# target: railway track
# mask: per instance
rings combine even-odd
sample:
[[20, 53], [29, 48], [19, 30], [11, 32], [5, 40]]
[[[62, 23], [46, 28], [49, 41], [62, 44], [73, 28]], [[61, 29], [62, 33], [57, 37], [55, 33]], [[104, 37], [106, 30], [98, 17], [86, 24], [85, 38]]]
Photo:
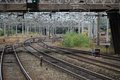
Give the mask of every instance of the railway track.
[[[49, 46], [52, 47], [62, 49], [73, 52], [83, 54], [90, 55], [93, 54], [89, 51], [80, 50], [67, 48], [60, 47], [54, 46]], [[107, 59], [113, 60], [120, 61], [120, 57], [110, 56], [111, 55], [100, 54], [100, 57]], [[46, 45], [47, 45], [47, 44], [46, 43]]]
[[[44, 43], [41, 37], [41, 39], [39, 38], [39, 42], [43, 44], [39, 46], [43, 46], [44, 48], [51, 48], [51, 49], [55, 49], [59, 51], [65, 52], [64, 53], [68, 53], [72, 55], [77, 56], [77, 57], [80, 57], [85, 59], [88, 60], [88, 63], [90, 63], [93, 64], [93, 62], [104, 64], [111, 66], [111, 67], [116, 67], [114, 69], [108, 68], [108, 66], [106, 67], [106, 66], [101, 66], [101, 65], [94, 64], [94, 65], [100, 66], [110, 70], [112, 70], [117, 72], [120, 72], [119, 68], [120, 68], [120, 65], [117, 65], [117, 63], [115, 63], [115, 65], [113, 63], [110, 63], [111, 61], [109, 61], [108, 62], [105, 60], [105, 61], [100, 61], [95, 59], [95, 60], [87, 57], [91, 56], [91, 52], [88, 51], [83, 51], [83, 50], [69, 49], [69, 48], [57, 47], [57, 46], [50, 46]], [[103, 55], [102, 53], [101, 56], [103, 59], [108, 59], [108, 60], [115, 60], [113, 61], [114, 62], [114, 61], [118, 61], [119, 62], [120, 58], [117, 57], [114, 57], [114, 56], [107, 56], [107, 55]], [[82, 56], [79, 54], [90, 55], [86, 57], [86, 56]], [[28, 41], [27, 43], [29, 42], [29, 40], [27, 40]], [[32, 40], [30, 42], [35, 40]], [[85, 62], [87, 62], [84, 60]], [[83, 61], [83, 59], [82, 60]], [[74, 54], [73, 53], [74, 53]], [[73, 58], [73, 57], [72, 58]], [[79, 59], [80, 60], [80, 59]], [[91, 62], [90, 61], [91, 61]], [[105, 62], [106, 61], [106, 62]]]
[[[113, 64], [109, 64], [110, 63], [103, 62], [98, 60], [96, 60], [86, 57], [74, 53], [75, 54], [71, 53], [70, 51], [69, 54], [65, 54], [66, 53], [66, 51], [62, 50], [62, 52], [61, 52], [61, 49], [58, 49], [58, 48], [57, 49], [53, 47], [51, 47], [47, 49], [49, 50], [49, 52], [59, 53], [60, 55], [61, 53], [73, 59], [79, 60], [78, 61], [82, 61], [82, 62], [89, 63], [89, 64], [95, 65], [102, 68], [104, 68], [111, 71], [113, 71], [117, 73], [120, 73], [120, 67], [116, 65], [113, 65]], [[40, 44], [36, 44], [45, 48], [43, 45], [40, 45]], [[67, 52], [68, 53], [68, 52]]]
[[[52, 65], [53, 65], [59, 68], [68, 73], [77, 78], [81, 80], [113, 80], [113, 79], [104, 75], [94, 72], [91, 71], [82, 67], [77, 67], [79, 66], [74, 65], [63, 60], [56, 59], [56, 58], [49, 55], [44, 52], [40, 51], [39, 51], [35, 48], [31, 46], [27, 47], [25, 47], [26, 50], [38, 58], [40, 58], [41, 54], [43, 56], [43, 60], [51, 64]], [[34, 49], [36, 52], [33, 53]]]
[[[42, 42], [41, 41], [42, 45], [39, 43], [38, 42], [39, 45], [44, 47], [45, 49], [47, 45], [47, 48], [55, 49], [61, 51], [65, 53], [72, 54], [74, 53], [75, 55], [79, 56], [80, 54], [83, 55], [81, 54], [88, 55], [88, 57], [91, 56], [92, 53], [88, 51], [79, 50], [66, 48], [54, 46], [50, 46]], [[118, 61], [119, 63], [120, 58], [118, 57], [105, 55], [103, 54], [102, 53], [100, 57], [102, 57], [104, 59], [109, 59], [107, 60], [111, 59], [110, 60]], [[103, 57], [103, 55], [107, 57], [111, 57], [109, 58], [107, 58]], [[120, 68], [120, 66], [115, 66], [119, 68]], [[106, 62], [106, 64], [107, 64], [107, 63]]]
[[0, 68], [1, 72], [1, 80], [33, 80], [31, 78], [28, 74], [26, 70], [24, 69], [23, 65], [20, 60], [19, 57], [16, 52], [15, 49], [14, 45], [8, 45], [10, 46], [5, 46], [5, 47], [2, 52], [1, 57], [1, 62], [0, 66], [1, 70]]
[[[115, 72], [120, 73], [120, 65], [117, 64], [104, 61], [96, 60], [98, 59], [89, 58], [89, 57], [82, 54], [83, 55], [75, 53], [74, 53], [70, 51], [66, 51], [66, 50], [60, 48], [50, 47], [50, 49], [54, 49], [58, 51], [59, 52], [67, 53], [67, 57], [68, 56], [71, 58], [76, 59], [80, 61], [81, 61], [95, 65], [101, 67], [105, 68], [109, 70], [111, 70]], [[41, 46], [41, 45], [40, 44], [40, 46]], [[69, 54], [68, 55], [68, 53], [69, 53]]]
[[[88, 55], [89, 56], [82, 54], [82, 51], [81, 53], [81, 54], [80, 54], [73, 52], [63, 49], [59, 48], [51, 47], [52, 48], [59, 50], [63, 52], [68, 53], [75, 56], [82, 57], [86, 59], [88, 59], [92, 61], [94, 61], [105, 64], [116, 67], [116, 68], [120, 68], [120, 65], [114, 64], [113, 64], [110, 62], [102, 61], [101, 59], [101, 61], [96, 59], [95, 57], [95, 60], [94, 60], [88, 57], [92, 57]], [[73, 53], [74, 53], [74, 54], [73, 55]], [[104, 59], [104, 58], [103, 57], [103, 59]]]
[[[38, 37], [36, 38], [31, 38], [26, 40], [24, 44], [28, 44], [29, 45], [31, 43], [39, 43], [37, 42], [41, 43], [42, 41], [43, 45], [41, 46], [46, 46], [50, 48], [50, 47], [54, 48], [58, 48], [63, 50], [68, 51], [69, 54], [69, 51], [75, 53], [77, 53], [87, 55], [92, 55], [92, 52], [88, 51], [80, 50], [67, 48], [54, 46], [50, 46], [43, 42], [44, 40], [45, 42], [45, 37]], [[110, 55], [100, 54], [100, 57], [107, 59], [113, 60], [120, 61], [120, 57], [112, 56]]]

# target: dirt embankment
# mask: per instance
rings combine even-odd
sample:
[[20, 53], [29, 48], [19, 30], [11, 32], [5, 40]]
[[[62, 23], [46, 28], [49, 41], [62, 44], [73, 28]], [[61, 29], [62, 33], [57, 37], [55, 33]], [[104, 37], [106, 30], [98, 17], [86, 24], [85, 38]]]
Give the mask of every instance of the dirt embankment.
[[26, 39], [28, 38], [26, 37], [0, 37], [0, 44], [12, 44], [20, 42], [22, 42]]

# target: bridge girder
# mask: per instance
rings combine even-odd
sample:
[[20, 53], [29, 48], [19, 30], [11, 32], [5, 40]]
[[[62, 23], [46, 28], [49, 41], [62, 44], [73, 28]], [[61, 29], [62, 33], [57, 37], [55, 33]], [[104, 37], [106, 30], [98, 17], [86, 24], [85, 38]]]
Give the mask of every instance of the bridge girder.
[[[120, 1], [118, 0], [40, 0], [37, 6], [37, 9], [33, 8], [31, 8], [33, 9], [29, 8], [30, 11], [103, 11], [108, 10], [106, 11], [113, 10], [119, 10], [120, 8]], [[24, 11], [28, 10], [27, 5], [28, 7], [27, 3], [31, 3], [33, 2], [29, 2], [32, 0], [0, 0], [0, 11], [10, 11], [8, 12], [13, 11]], [[30, 4], [31, 7], [32, 4]]]
[[[28, 9], [31, 11], [96, 11], [94, 12], [101, 11], [106, 11], [113, 10], [118, 11], [119, 9], [119, 4], [117, 3], [115, 4], [105, 4], [107, 5], [99, 4], [40, 4], [38, 5], [38, 9]], [[8, 4], [0, 4], [0, 11], [2, 12], [6, 12], [15, 11], [13, 12], [22, 11], [28, 11], [27, 4], [23, 3], [19, 4], [14, 4], [10, 3]]]

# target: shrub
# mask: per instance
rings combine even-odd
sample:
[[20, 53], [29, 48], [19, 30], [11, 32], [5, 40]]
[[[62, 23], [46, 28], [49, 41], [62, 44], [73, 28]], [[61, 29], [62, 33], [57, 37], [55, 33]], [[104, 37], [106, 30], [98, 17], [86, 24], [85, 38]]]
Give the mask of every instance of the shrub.
[[74, 32], [68, 32], [64, 35], [63, 39], [64, 37], [63, 42], [63, 46], [68, 47], [89, 47], [90, 45], [90, 41], [88, 37], [81, 34], [78, 34]]

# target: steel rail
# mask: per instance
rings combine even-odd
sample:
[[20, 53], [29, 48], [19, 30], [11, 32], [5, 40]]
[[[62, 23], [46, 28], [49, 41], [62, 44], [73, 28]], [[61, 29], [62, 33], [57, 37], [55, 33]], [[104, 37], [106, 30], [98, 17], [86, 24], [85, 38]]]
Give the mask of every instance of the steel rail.
[[[67, 50], [74, 52], [83, 54], [81, 53], [83, 53], [87, 55], [91, 55], [92, 53], [89, 51], [79, 50], [75, 49], [63, 48], [63, 47], [51, 46], [54, 47], [62, 49]], [[100, 56], [106, 59], [117, 60], [115, 61], [120, 61], [120, 57], [110, 56], [111, 55], [100, 54]], [[47, 45], [47, 44], [46, 43], [46, 45]]]
[[[101, 64], [97, 64], [98, 62], [99, 61], [94, 60], [94, 61], [85, 57], [80, 57], [79, 55], [73, 54], [68, 54], [70, 55], [65, 55], [73, 59], [78, 59], [76, 60], [80, 61], [94, 65], [96, 65], [96, 66], [104, 68], [115, 72], [120, 73], [120, 70], [115, 68], [111, 68], [107, 66], [109, 65], [105, 66], [106, 64], [107, 63], [104, 64], [103, 62], [104, 65], [101, 65], [102, 63]], [[52, 48], [48, 48], [48, 50], [56, 53], [56, 52], [60, 54], [60, 52], [59, 52], [55, 49], [51, 47]], [[36, 45], [38, 45], [43, 47], [42, 45], [38, 44]], [[45, 48], [46, 47], [44, 47], [44, 48]], [[55, 52], [55, 50], [56, 50], [56, 51]], [[64, 53], [64, 52], [63, 51], [63, 53]], [[101, 62], [99, 62], [99, 63], [100, 63]], [[110, 64], [110, 66], [111, 66], [111, 65]]]
[[20, 60], [20, 59], [15, 50], [15, 48], [13, 44], [13, 49], [16, 59], [19, 64], [20, 68], [27, 80], [32, 80], [32, 79], [27, 72], [24, 67], [21, 61]]
[[[93, 65], [92, 64], [109, 70], [111, 70], [115, 72], [120, 73], [120, 70], [118, 69], [119, 68], [119, 66], [115, 66], [116, 68], [115, 69], [114, 66], [108, 63], [105, 63], [100, 61], [98, 61], [91, 59], [88, 58], [86, 59], [86, 57], [82, 57], [76, 54], [72, 54], [71, 50], [74, 50], [75, 53], [77, 51], [78, 52], [78, 51], [81, 51], [81, 53], [90, 54], [90, 52], [89, 51], [83, 51], [83, 50], [75, 50], [75, 49], [70, 49], [68, 48], [68, 52], [67, 53], [71, 53], [73, 56], [77, 56], [78, 57], [84, 58], [84, 59], [79, 59], [79, 61], [83, 61]], [[42, 45], [39, 44], [39, 43], [38, 44], [40, 46], [44, 47], [44, 48], [46, 48], [50, 50], [51, 48], [53, 49], [54, 48], [56, 49], [56, 48], [59, 49], [60, 48], [60, 51], [62, 49], [62, 52], [66, 52], [66, 50], [67, 48], [61, 48], [62, 47], [50, 46], [45, 43], [43, 41], [39, 42], [42, 43]], [[105, 64], [106, 65], [107, 64], [107, 66], [101, 65], [100, 64], [96, 64], [97, 63]], [[69, 57], [74, 58], [74, 57], [72, 57], [69, 55]], [[108, 66], [111, 66], [111, 67], [108, 67]], [[95, 62], [94, 64], [93, 61]], [[29, 40], [28, 40], [29, 41]], [[52, 50], [53, 51], [53, 50]], [[64, 50], [65, 50], [65, 51]], [[55, 52], [55, 51], [54, 51]], [[86, 60], [85, 59], [86, 59]], [[111, 68], [112, 67], [112, 68]]]
[[[98, 73], [94, 72], [81, 67], [78, 67], [78, 66], [71, 64], [65, 61], [57, 59], [43, 52], [39, 51], [31, 46], [33, 49], [42, 54], [42, 55], [44, 55], [44, 57], [50, 61], [50, 59], [52, 59], [51, 61], [57, 61], [58, 62], [58, 64], [54, 64], [58, 66], [60, 66], [64, 68], [64, 66], [62, 66], [62, 65], [66, 65], [69, 71], [71, 70], [73, 73], [76, 73], [76, 74], [80, 75], [90, 80], [92, 80], [93, 78], [91, 79], [90, 74], [93, 77], [97, 79], [102, 79], [102, 80], [114, 80], [109, 77], [106, 76]], [[82, 71], [83, 73], [81, 74], [81, 72], [78, 71]], [[87, 74], [83, 76], [83, 74]], [[62, 65], [59, 65], [59, 64], [62, 64]], [[45, 56], [47, 56], [46, 58]], [[71, 67], [70, 69], [69, 67]], [[73, 69], [75, 69], [74, 71]], [[77, 70], [77, 72], [75, 70]], [[88, 75], [87, 77], [86, 75]], [[70, 66], [68, 67], [68, 66]], [[50, 59], [49, 58], [50, 58]], [[72, 69], [72, 70], [71, 69]]]
[[4, 47], [1, 54], [0, 67], [0, 80], [3, 80], [3, 65], [2, 67], [3, 63], [3, 54], [4, 56], [5, 47]]
[[67, 50], [67, 51], [64, 49], [52, 47], [49, 48], [52, 48], [57, 49], [63, 52], [65, 52], [78, 57], [84, 58], [84, 59], [96, 62], [101, 63], [107, 65], [108, 65], [117, 69], [117, 70], [120, 69], [120, 66], [115, 64], [111, 64], [111, 63], [98, 60], [89, 58], [81, 55], [80, 54], [76, 54], [74, 53], [73, 55], [73, 52]]
[[[32, 78], [30, 77], [25, 69], [22, 64], [15, 50], [14, 44], [13, 46], [12, 44], [13, 53], [14, 51], [15, 58], [19, 66], [19, 67], [23, 74], [26, 79], [27, 80], [32, 80]], [[3, 73], [3, 61], [5, 52], [4, 54], [5, 50], [5, 48], [4, 48], [2, 53], [1, 56], [1, 66], [0, 64], [1, 70], [0, 68], [1, 72], [1, 80], [4, 80]]]
[[[58, 68], [71, 75], [79, 79], [80, 78], [82, 80], [90, 80], [86, 78], [77, 74], [70, 71], [55, 64], [49, 61], [49, 60], [44, 59], [42, 60], [52, 65], [53, 66], [57, 67]], [[26, 50], [33, 55], [39, 59], [40, 59], [40, 56], [35, 54], [27, 49], [28, 48], [24, 47], [25, 49]]]

